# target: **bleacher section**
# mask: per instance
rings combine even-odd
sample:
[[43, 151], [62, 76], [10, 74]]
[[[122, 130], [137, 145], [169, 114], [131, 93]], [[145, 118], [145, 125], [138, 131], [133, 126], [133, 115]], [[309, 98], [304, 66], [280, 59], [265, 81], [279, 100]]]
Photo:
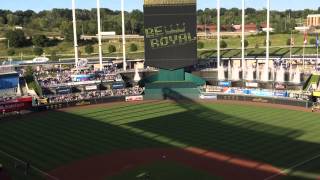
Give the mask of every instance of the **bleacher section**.
[[18, 90], [19, 86], [19, 77], [18, 73], [14, 72], [10, 73], [6, 73], [0, 74], [0, 96], [13, 96], [17, 95]]

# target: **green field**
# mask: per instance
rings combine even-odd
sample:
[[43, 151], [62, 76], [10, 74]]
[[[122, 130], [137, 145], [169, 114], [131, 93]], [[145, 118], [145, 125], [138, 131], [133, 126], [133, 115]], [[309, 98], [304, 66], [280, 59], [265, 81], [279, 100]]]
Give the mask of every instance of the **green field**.
[[[122, 150], [169, 147], [183, 148], [191, 146], [225, 153], [234, 154], [253, 160], [270, 164], [286, 171], [291, 179], [315, 179], [320, 177], [320, 158], [295, 166], [320, 154], [320, 115], [312, 113], [266, 107], [244, 105], [186, 102], [155, 101], [157, 102], [146, 102], [142, 104], [120, 104], [112, 106], [101, 106], [94, 108], [74, 108], [65, 112], [59, 111], [52, 111], [29, 115], [0, 122], [0, 150], [4, 151], [26, 161], [43, 170], [48, 171], [76, 160], [83, 159], [92, 156]], [[26, 179], [20, 169], [13, 169], [13, 160], [0, 153], [0, 163], [5, 165], [17, 180], [24, 179], [33, 180], [40, 179], [34, 172]], [[158, 166], [150, 170], [157, 172]]]

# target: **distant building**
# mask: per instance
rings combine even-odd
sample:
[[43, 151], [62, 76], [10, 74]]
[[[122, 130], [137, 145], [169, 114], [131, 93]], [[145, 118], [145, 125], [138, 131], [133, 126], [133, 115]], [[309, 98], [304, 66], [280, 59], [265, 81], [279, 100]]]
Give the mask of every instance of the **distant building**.
[[[260, 31], [266, 32], [268, 30], [267, 25], [267, 23], [261, 23], [260, 27]], [[269, 29], [270, 32], [274, 32], [274, 28], [271, 27], [271, 23]]]
[[310, 27], [308, 26], [297, 26], [299, 27], [295, 27], [295, 30], [300, 32], [304, 32], [307, 31], [307, 33], [310, 29]]
[[[257, 25], [254, 23], [249, 23], [251, 24], [246, 24], [245, 27], [245, 32], [248, 32], [253, 33], [257, 32]], [[234, 31], [237, 32], [241, 32], [242, 30], [242, 29], [241, 25], [233, 25]]]
[[307, 26], [311, 27], [312, 26], [320, 26], [320, 14], [312, 14], [307, 16], [307, 20], [306, 22]]
[[21, 26], [15, 26], [15, 29], [18, 30], [22, 30], [24, 28]]
[[197, 25], [197, 31], [199, 32], [203, 32], [212, 33], [217, 31], [217, 26], [212, 24], [208, 25]]

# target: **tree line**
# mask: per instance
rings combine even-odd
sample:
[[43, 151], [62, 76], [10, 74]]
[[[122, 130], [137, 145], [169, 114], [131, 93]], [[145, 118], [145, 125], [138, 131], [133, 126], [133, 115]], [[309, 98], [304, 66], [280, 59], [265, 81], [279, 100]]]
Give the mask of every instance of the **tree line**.
[[[54, 9], [50, 10], [45, 10], [37, 13], [31, 10], [13, 12], [8, 10], [0, 10], [0, 26], [6, 25], [13, 26], [17, 25], [41, 31], [56, 32], [63, 34], [69, 29], [72, 29], [72, 11], [69, 9]], [[316, 10], [309, 9], [301, 10], [272, 11], [271, 14], [271, 23], [277, 32], [287, 32], [297, 25], [304, 22], [308, 14], [315, 14], [320, 13], [320, 7]], [[97, 12], [95, 8], [90, 10], [84, 9], [79, 9], [76, 11], [78, 24], [79, 32], [84, 34], [93, 35], [97, 33]], [[116, 31], [117, 35], [121, 33], [121, 12], [117, 10], [114, 11], [106, 8], [101, 8], [102, 30], [105, 31]], [[125, 12], [125, 18], [126, 34], [143, 34], [143, 12], [139, 10], [134, 10], [130, 12]], [[224, 25], [241, 24], [241, 9], [237, 8], [233, 8], [229, 9], [221, 8], [221, 23]], [[258, 25], [266, 21], [266, 9], [258, 10], [251, 8], [246, 8], [246, 23], [254, 23]], [[216, 14], [217, 10], [206, 8], [206, 9], [197, 11], [197, 24], [216, 24]]]
[[[32, 45], [38, 47], [43, 47], [54, 46], [60, 41], [53, 38], [50, 39], [42, 34], [59, 34], [63, 37], [65, 41], [73, 41], [72, 12], [70, 9], [53, 9], [38, 12], [38, 13], [31, 10], [13, 12], [8, 10], [0, 10], [0, 27], [6, 27], [5, 37], [9, 40], [8, 45], [11, 47], [23, 47]], [[275, 29], [275, 33], [288, 33], [296, 26], [301, 25], [306, 18], [308, 14], [313, 14], [320, 13], [320, 7], [316, 10], [309, 10], [311, 9], [299, 10], [273, 11], [271, 13], [271, 26]], [[82, 34], [91, 35], [95, 35], [97, 32], [97, 13], [96, 9], [86, 10], [88, 9], [78, 9], [76, 12], [77, 17], [78, 37]], [[102, 27], [102, 31], [114, 31], [118, 34], [121, 34], [121, 12], [116, 10], [114, 11], [106, 8], [102, 8], [101, 11]], [[143, 17], [143, 12], [139, 10], [134, 10], [130, 12], [125, 12], [125, 18], [126, 34], [138, 34], [143, 35], [144, 28]], [[235, 24], [241, 24], [241, 9], [236, 8], [226, 9], [221, 7], [221, 24], [228, 26]], [[258, 26], [266, 21], [266, 9], [258, 10], [251, 8], [246, 8], [246, 23], [254, 23]], [[206, 9], [197, 11], [197, 24], [216, 24], [216, 16], [217, 10], [206, 8]], [[33, 31], [14, 30], [13, 26], [20, 26]], [[39, 34], [32, 34], [35, 30]]]

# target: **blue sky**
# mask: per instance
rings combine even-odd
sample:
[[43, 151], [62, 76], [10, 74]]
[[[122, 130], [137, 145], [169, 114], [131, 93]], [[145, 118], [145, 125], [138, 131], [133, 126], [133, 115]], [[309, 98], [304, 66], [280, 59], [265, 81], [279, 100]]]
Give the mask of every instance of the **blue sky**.
[[[71, 0], [1, 0], [0, 9], [18, 10], [22, 10], [31, 9], [37, 11], [46, 9], [59, 8], [71, 8]], [[320, 5], [320, 0], [271, 0], [271, 8], [275, 10], [296, 9], [303, 9], [307, 8], [312, 9], [317, 9]], [[133, 9], [142, 9], [143, 4], [143, 0], [125, 0], [125, 10], [130, 11]], [[77, 8], [83, 8], [90, 9], [96, 6], [96, 0], [76, 0]], [[120, 0], [101, 0], [101, 6], [106, 8], [115, 9], [120, 9]], [[216, 4], [216, 0], [197, 0], [198, 9], [210, 8], [215, 8]], [[246, 6], [261, 9], [266, 7], [266, 0], [246, 0]], [[237, 7], [241, 7], [241, 0], [221, 0], [221, 6], [226, 8]]]

